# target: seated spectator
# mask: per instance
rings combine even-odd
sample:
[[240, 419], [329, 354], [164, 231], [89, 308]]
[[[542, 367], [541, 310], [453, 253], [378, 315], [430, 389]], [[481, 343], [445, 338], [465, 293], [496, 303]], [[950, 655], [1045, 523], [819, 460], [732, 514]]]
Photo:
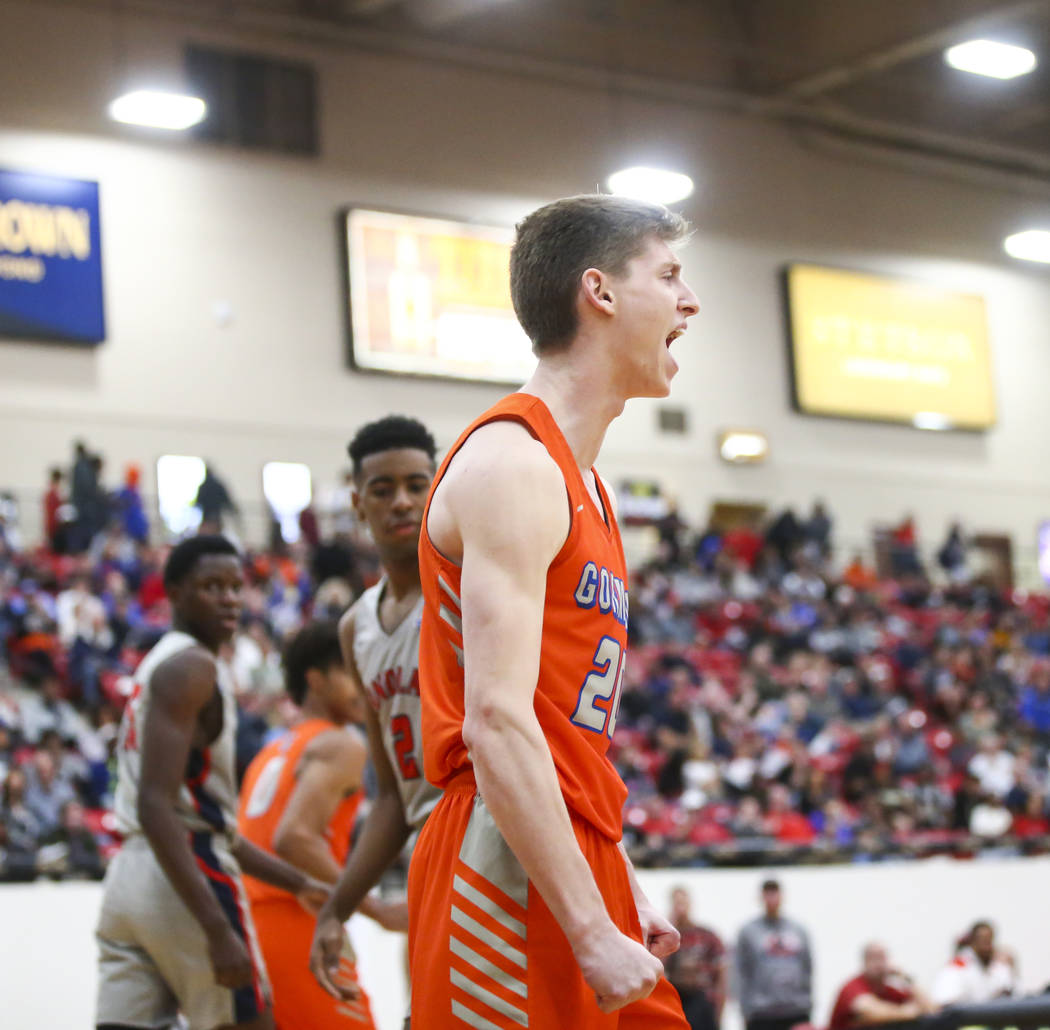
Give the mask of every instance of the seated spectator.
[[113, 642], [105, 605], [91, 590], [90, 576], [81, 574], [74, 578], [70, 587], [57, 597], [57, 612], [60, 642], [69, 650], [69, 679], [84, 700], [90, 707], [97, 707], [100, 700], [99, 677], [104, 658]]
[[1015, 994], [1018, 988], [1016, 965], [1011, 954], [996, 949], [995, 931], [991, 923], [979, 920], [968, 932], [959, 943], [954, 957], [936, 978], [932, 992], [932, 1001], [939, 1008], [957, 1005], [982, 1003]]
[[882, 944], [872, 942], [866, 945], [862, 952], [862, 972], [844, 985], [840, 990], [833, 1008], [828, 1030], [846, 1030], [851, 1027], [864, 1026], [913, 1020], [934, 1010], [932, 1005], [910, 978], [890, 966], [886, 949]]
[[992, 793], [986, 793], [971, 811], [969, 828], [972, 835], [988, 841], [993, 841], [1009, 834], [1014, 818], [1006, 806], [1004, 799]]
[[74, 708], [62, 695], [61, 681], [53, 668], [45, 664], [31, 668], [26, 677], [26, 682], [36, 688], [37, 693], [27, 698], [21, 706], [22, 733], [27, 743], [37, 745], [46, 731], [53, 730], [64, 740], [77, 738], [82, 723]]
[[820, 841], [834, 848], [844, 848], [853, 845], [856, 839], [853, 819], [848, 808], [842, 801], [832, 799], [826, 802], [821, 810], [812, 814], [810, 820], [819, 834]]
[[1050, 835], [1050, 821], [1047, 817], [1047, 801], [1044, 795], [1033, 792], [1027, 795], [1022, 810], [1014, 815], [1011, 832], [1016, 837], [1022, 839]]
[[37, 873], [37, 852], [35, 842], [18, 835], [12, 836], [8, 821], [0, 811], [0, 882], [25, 882], [34, 880]]
[[1018, 708], [1019, 718], [1035, 730], [1045, 742], [1050, 742], [1050, 660], [1041, 659], [1033, 663], [1028, 683], [1021, 692]]
[[990, 733], [981, 738], [978, 752], [969, 763], [968, 769], [977, 777], [983, 791], [1004, 798], [1015, 785], [1015, 762], [1014, 755], [1002, 746], [1002, 739], [998, 734]]
[[893, 762], [893, 769], [896, 774], [907, 776], [915, 775], [926, 766], [930, 758], [928, 745], [922, 730], [926, 723], [926, 715], [919, 710], [899, 715], [897, 722], [898, 738], [896, 752]]
[[44, 828], [36, 814], [30, 809], [26, 802], [27, 780], [25, 772], [18, 766], [9, 771], [0, 794], [0, 820], [5, 823], [7, 837], [11, 847], [25, 851], [35, 851], [37, 843], [44, 832]]
[[0, 721], [0, 784], [5, 780], [9, 771], [15, 764], [15, 751], [11, 731], [4, 723]]
[[730, 822], [730, 828], [734, 836], [742, 839], [768, 836], [765, 820], [760, 802], [754, 796], [748, 795], [742, 798], [733, 817]]
[[938, 782], [936, 770], [928, 763], [918, 770], [913, 782], [905, 785], [904, 792], [911, 805], [920, 828], [925, 829], [943, 829], [948, 827], [953, 805], [953, 796], [944, 784]]
[[62, 808], [67, 802], [75, 800], [74, 790], [70, 784], [59, 778], [53, 757], [47, 751], [38, 751], [34, 756], [28, 768], [26, 779], [25, 803], [40, 825], [41, 833], [46, 835], [60, 826]]
[[954, 796], [952, 810], [951, 829], [961, 831], [970, 832], [971, 818], [973, 811], [983, 798], [980, 783], [973, 773], [967, 772], [956, 791]]
[[803, 815], [792, 808], [790, 791], [781, 784], [775, 784], [769, 789], [768, 806], [769, 810], [766, 821], [767, 832], [783, 843], [803, 844], [811, 843], [816, 835], [812, 825]]
[[56, 779], [72, 788], [75, 793], [82, 793], [87, 790], [89, 778], [88, 764], [75, 739], [71, 738], [67, 741], [63, 741], [57, 730], [45, 730], [38, 743], [38, 751], [48, 754], [51, 758], [54, 766]]
[[878, 579], [874, 569], [864, 563], [862, 555], [858, 552], [854, 555], [850, 563], [844, 571], [842, 578], [844, 583], [858, 592], [871, 590], [877, 585]]
[[52, 859], [56, 869], [64, 876], [83, 877], [91, 879], [102, 879], [105, 868], [96, 838], [85, 824], [83, 807], [77, 800], [69, 800], [62, 805], [59, 825], [42, 839], [42, 850], [53, 852]]
[[692, 921], [690, 912], [691, 900], [689, 892], [684, 886], [672, 887], [670, 920], [680, 934], [680, 945], [677, 951], [665, 959], [666, 977], [679, 993], [686, 1018], [692, 1030], [718, 1030], [726, 995], [726, 951], [721, 939], [714, 931]]

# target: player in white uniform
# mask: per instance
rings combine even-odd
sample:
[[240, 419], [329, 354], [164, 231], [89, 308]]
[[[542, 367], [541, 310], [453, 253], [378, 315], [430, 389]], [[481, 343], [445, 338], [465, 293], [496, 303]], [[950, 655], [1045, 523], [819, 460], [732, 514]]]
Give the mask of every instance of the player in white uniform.
[[353, 464], [355, 509], [371, 531], [385, 573], [381, 582], [364, 593], [341, 620], [339, 630], [345, 663], [369, 702], [366, 721], [370, 751], [378, 786], [375, 800], [333, 895], [319, 915], [311, 955], [311, 967], [322, 986], [336, 996], [348, 997], [351, 989], [333, 978], [338, 966], [345, 922], [403, 848], [411, 833], [422, 825], [441, 793], [423, 778], [418, 677], [418, 646], [422, 601], [418, 562], [418, 539], [424, 507], [435, 468], [435, 443], [425, 426], [412, 419], [393, 415], [363, 427], [348, 447]]
[[97, 935], [100, 951], [97, 1030], [171, 1027], [181, 1010], [192, 1030], [223, 1030], [234, 1027], [273, 1030], [268, 984], [240, 877], [241, 870], [298, 895], [303, 902], [317, 907], [328, 898], [327, 888], [288, 864], [236, 837], [238, 795], [235, 773], [236, 704], [229, 673], [216, 655], [237, 629], [243, 575], [237, 549], [222, 536], [199, 536], [182, 542], [171, 552], [163, 576], [173, 610], [173, 626], [139, 665], [120, 729], [115, 815], [125, 843], [108, 869]]

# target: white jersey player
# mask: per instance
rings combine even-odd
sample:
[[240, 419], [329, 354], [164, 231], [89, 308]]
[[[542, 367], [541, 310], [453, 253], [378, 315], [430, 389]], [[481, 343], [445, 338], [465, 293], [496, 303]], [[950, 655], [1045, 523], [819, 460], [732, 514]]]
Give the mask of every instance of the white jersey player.
[[381, 582], [364, 593], [340, 621], [340, 639], [348, 670], [359, 684], [369, 703], [366, 720], [370, 752], [377, 779], [377, 795], [332, 897], [319, 914], [311, 956], [311, 967], [324, 988], [337, 996], [347, 997], [353, 989], [332, 978], [338, 967], [344, 923], [403, 848], [411, 833], [422, 825], [441, 793], [424, 779], [420, 731], [418, 647], [422, 602], [417, 550], [422, 516], [435, 467], [435, 442], [425, 427], [413, 419], [393, 415], [363, 427], [348, 447], [353, 464], [355, 509], [370, 529], [385, 573]]
[[233, 1027], [273, 1030], [266, 976], [241, 881], [242, 870], [317, 906], [328, 897], [325, 886], [236, 836], [237, 791], [234, 756], [237, 710], [229, 675], [217, 654], [237, 629], [242, 581], [241, 562], [233, 545], [223, 537], [201, 536], [184, 541], [171, 552], [163, 577], [173, 607], [174, 625], [139, 665], [119, 736], [116, 818], [126, 840], [107, 873], [97, 935], [100, 955], [96, 1028], [150, 1028], [174, 1025], [180, 1010], [193, 1030], [223, 1030]]

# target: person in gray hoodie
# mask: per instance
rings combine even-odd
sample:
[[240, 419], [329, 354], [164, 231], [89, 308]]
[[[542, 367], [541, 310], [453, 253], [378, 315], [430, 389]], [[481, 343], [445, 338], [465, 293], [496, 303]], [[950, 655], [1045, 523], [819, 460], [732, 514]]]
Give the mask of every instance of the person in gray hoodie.
[[800, 925], [781, 916], [782, 893], [777, 880], [766, 880], [760, 889], [765, 913], [746, 924], [740, 931], [735, 958], [740, 1004], [748, 1030], [789, 1030], [798, 1024], [809, 1022], [812, 1005], [812, 958], [807, 931]]

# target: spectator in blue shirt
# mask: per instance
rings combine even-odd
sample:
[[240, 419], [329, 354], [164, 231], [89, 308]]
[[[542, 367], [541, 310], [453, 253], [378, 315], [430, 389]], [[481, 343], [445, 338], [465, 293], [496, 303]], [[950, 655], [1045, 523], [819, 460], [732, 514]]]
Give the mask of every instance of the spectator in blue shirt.
[[1028, 684], [1021, 692], [1019, 704], [1020, 719], [1027, 723], [1042, 736], [1050, 736], [1050, 662], [1038, 661], [1033, 665]]

